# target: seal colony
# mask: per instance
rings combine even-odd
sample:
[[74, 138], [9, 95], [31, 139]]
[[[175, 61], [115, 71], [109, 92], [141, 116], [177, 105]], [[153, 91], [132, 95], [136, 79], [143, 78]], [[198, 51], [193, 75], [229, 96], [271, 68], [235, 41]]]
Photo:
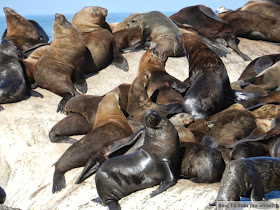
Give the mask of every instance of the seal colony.
[[[246, 193], [241, 193], [224, 187], [231, 181], [231, 173], [228, 168], [233, 161], [245, 162], [251, 156], [274, 156], [276, 164], [266, 177], [260, 174], [257, 183], [268, 183], [262, 192], [262, 185], [257, 185], [256, 189], [259, 193], [251, 199], [263, 198], [264, 194], [272, 190], [278, 189], [276, 182], [269, 178], [278, 171], [279, 129], [279, 90], [277, 81], [271, 81], [277, 74], [277, 63], [275, 58], [260, 59], [254, 67], [260, 69], [263, 73], [256, 71], [250, 79], [240, 82], [240, 90], [235, 90], [229, 85], [238, 78], [249, 63], [234, 53], [228, 53], [226, 57], [220, 58], [201, 41], [202, 35], [187, 32], [172, 39], [180, 46], [184, 46], [186, 54], [177, 57], [167, 56], [161, 46], [167, 42], [152, 42], [148, 49], [136, 52], [123, 50], [121, 54], [127, 61], [131, 70], [126, 72], [118, 70], [110, 64], [93, 75], [87, 75], [83, 68], [80, 78], [86, 78], [88, 92], [82, 96], [75, 90], [73, 95], [65, 99], [65, 106], [60, 108], [67, 116], [54, 112], [62, 97], [39, 87], [31, 91], [31, 97], [16, 103], [3, 104], [4, 109], [1, 113], [1, 132], [1, 149], [0, 159], [2, 164], [1, 183], [4, 193], [0, 194], [6, 205], [22, 208], [65, 208], [70, 206], [76, 209], [83, 208], [100, 208], [91, 199], [99, 196], [104, 205], [128, 208], [128, 201], [133, 200], [134, 209], [146, 206], [158, 208], [180, 208], [184, 206], [196, 208], [206, 207], [216, 199], [231, 199], [230, 195], [234, 193], [234, 200], [238, 200], [242, 196], [250, 196], [249, 190], [245, 189]], [[72, 45], [78, 49], [73, 57], [87, 54], [86, 45], [79, 41], [85, 41], [82, 35], [73, 42], [55, 41], [46, 46], [32, 47], [24, 52], [33, 52], [35, 67], [46, 57], [57, 58], [54, 53], [72, 54], [73, 50], [63, 51]], [[240, 38], [239, 48], [253, 59], [266, 55], [276, 55], [280, 53], [279, 46], [264, 42]], [[184, 103], [193, 90], [197, 93], [193, 100], [208, 104], [201, 107], [202, 113], [210, 107], [214, 111], [204, 116], [192, 114]], [[75, 73], [64, 72], [65, 68], [76, 65], [70, 59], [58, 68], [71, 78], [71, 86], [79, 85]], [[230, 169], [238, 181], [246, 186], [249, 181], [239, 176], [247, 171]], [[36, 83], [36, 69], [28, 71], [23, 61], [23, 73], [28, 72], [27, 81], [33, 77]], [[73, 27], [77, 36], [80, 32], [73, 23], [62, 21], [67, 30]], [[210, 103], [221, 97], [228, 102], [221, 107]], [[256, 85], [263, 94], [242, 90]], [[23, 177], [30, 177], [31, 184], [24, 186], [19, 180]], [[221, 91], [219, 97], [210, 98], [217, 85]], [[45, 73], [45, 83], [57, 72], [52, 70], [51, 73]], [[132, 114], [130, 105], [131, 101], [140, 106]], [[260, 161], [257, 168], [264, 169], [266, 161]], [[98, 29], [111, 33], [106, 24]], [[45, 98], [34, 98], [35, 91], [42, 94]], [[153, 105], [148, 107], [141, 100], [150, 101]], [[50, 50], [55, 43], [63, 44], [64, 47], [56, 45], [55, 50]], [[146, 199], [150, 192], [154, 195], [153, 199]], [[207, 75], [212, 79], [212, 83], [204, 79]], [[140, 113], [141, 105], [145, 106], [146, 110]], [[242, 142], [247, 136], [252, 142]], [[61, 83], [56, 81], [54, 88], [58, 87]], [[112, 132], [125, 132], [119, 136]], [[137, 120], [133, 119], [136, 114], [140, 114]], [[76, 66], [83, 67], [83, 61]], [[80, 51], [79, 42], [84, 49]], [[145, 205], [141, 202], [144, 195]], [[229, 134], [231, 138], [222, 138]], [[20, 148], [22, 152], [13, 152]], [[141, 180], [142, 174], [147, 180]], [[237, 112], [240, 117], [234, 118]], [[154, 107], [162, 107], [154, 111]], [[52, 65], [46, 65], [50, 70]], [[263, 84], [269, 88], [263, 89]], [[42, 115], [48, 118], [42, 120]], [[220, 191], [219, 183], [222, 178]], [[66, 32], [65, 37], [71, 34]], [[179, 119], [175, 118], [178, 112]], [[174, 116], [173, 121], [168, 119]]]

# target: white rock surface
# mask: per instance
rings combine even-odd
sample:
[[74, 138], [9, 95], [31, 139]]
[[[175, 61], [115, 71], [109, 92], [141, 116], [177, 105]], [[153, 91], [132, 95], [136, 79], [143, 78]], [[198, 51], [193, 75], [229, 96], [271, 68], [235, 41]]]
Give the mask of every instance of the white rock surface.
[[[61, 97], [38, 87], [35, 91], [43, 95], [45, 98], [33, 97], [27, 98], [21, 102], [3, 105], [5, 110], [0, 113], [0, 161], [1, 165], [0, 174], [0, 184], [6, 191], [7, 197], [5, 205], [15, 208], [26, 209], [69, 209], [108, 209], [91, 201], [94, 198], [98, 197], [93, 176], [88, 179], [78, 186], [74, 183], [83, 168], [74, 169], [66, 173], [66, 181], [67, 187], [59, 193], [53, 194], [51, 192], [54, 167], [52, 166], [70, 145], [68, 144], [59, 144], [51, 143], [48, 136], [50, 129], [59, 121], [65, 117], [63, 114], [56, 113], [56, 109]], [[219, 183], [209, 184], [196, 184], [186, 180], [179, 180], [177, 184], [154, 198], [149, 198], [149, 194], [157, 187], [142, 190], [134, 193], [120, 200], [120, 203], [123, 209], [178, 209], [207, 209], [209, 204], [215, 200], [218, 191]], [[88, 88], [87, 94], [96, 95], [103, 95], [122, 83], [130, 83], [134, 80], [139, 61], [144, 51], [124, 54], [128, 61], [130, 69], [128, 72], [124, 72], [111, 65], [95, 75], [91, 75], [87, 78]], [[241, 50], [253, 59], [263, 55], [275, 53], [280, 53], [280, 46], [264, 42], [241, 39], [239, 46]], [[232, 51], [227, 57], [222, 59], [226, 66], [231, 82], [236, 81], [243, 70], [249, 63], [242, 60], [235, 52]], [[181, 80], [188, 78], [188, 62], [185, 56], [180, 58], [169, 58], [167, 62], [166, 68], [169, 73]], [[280, 203], [280, 198], [272, 201]], [[75, 138], [80, 139], [81, 135]]]

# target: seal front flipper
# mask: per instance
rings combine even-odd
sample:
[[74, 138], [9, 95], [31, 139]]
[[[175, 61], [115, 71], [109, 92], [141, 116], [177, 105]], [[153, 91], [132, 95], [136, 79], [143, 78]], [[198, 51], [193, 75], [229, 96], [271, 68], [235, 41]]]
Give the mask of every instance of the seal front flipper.
[[150, 197], [153, 197], [161, 193], [177, 183], [177, 180], [174, 175], [172, 171], [172, 169], [171, 162], [169, 160], [165, 159], [163, 159], [164, 163], [165, 176], [165, 180], [161, 182], [158, 188], [151, 193]]
[[85, 94], [87, 91], [87, 83], [85, 79], [83, 78], [78, 78], [80, 79], [76, 79], [74, 83], [74, 87], [80, 92], [83, 94]]
[[114, 142], [108, 146], [108, 150], [105, 155], [106, 156], [108, 156], [114, 152], [124, 147], [132, 144], [136, 142], [140, 137], [144, 138], [144, 136], [142, 136], [143, 132], [144, 132], [144, 128], [142, 128], [137, 131], [130, 136]]
[[96, 155], [89, 159], [89, 160], [86, 164], [82, 172], [78, 178], [77, 179], [75, 183], [75, 184], [79, 184], [96, 172], [101, 164], [101, 163], [105, 161], [104, 155], [103, 157], [102, 155], [100, 156]]
[[125, 71], [128, 71], [129, 69], [128, 63], [126, 59], [126, 58], [121, 55], [117, 57], [114, 57], [113, 62], [112, 60], [112, 65], [116, 66], [116, 67]]
[[65, 104], [72, 98], [75, 96], [70, 93], [66, 93], [64, 94], [63, 95], [63, 99], [59, 102], [57, 110], [57, 112], [59, 112], [63, 113], [64, 111]]
[[242, 52], [240, 50], [237, 45], [236, 41], [231, 39], [227, 40], [227, 42], [229, 47], [240, 55], [244, 61], [251, 61], [252, 59], [248, 56]]

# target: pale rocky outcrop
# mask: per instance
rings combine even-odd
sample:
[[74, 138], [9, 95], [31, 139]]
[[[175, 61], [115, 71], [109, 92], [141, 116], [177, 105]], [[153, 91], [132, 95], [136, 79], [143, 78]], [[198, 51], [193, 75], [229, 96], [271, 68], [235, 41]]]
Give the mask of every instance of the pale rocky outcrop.
[[[39, 87], [35, 91], [43, 95], [45, 98], [33, 97], [27, 98], [21, 102], [3, 105], [5, 110], [0, 113], [0, 161], [1, 165], [0, 176], [0, 185], [5, 189], [7, 196], [6, 202], [3, 204], [12, 208], [29, 209], [76, 209], [108, 209], [91, 201], [94, 198], [98, 197], [94, 181], [94, 175], [79, 185], [74, 184], [76, 179], [82, 170], [82, 168], [75, 169], [66, 173], [66, 181], [67, 187], [59, 193], [52, 194], [52, 181], [54, 169], [53, 165], [70, 145], [68, 144], [59, 144], [51, 143], [48, 137], [49, 131], [57, 122], [65, 117], [63, 114], [56, 113], [56, 109], [61, 97]], [[204, 209], [209, 208], [208, 204], [214, 202], [218, 191], [219, 183], [209, 184], [198, 184], [182, 179], [174, 186], [157, 196], [149, 199], [149, 195], [156, 187], [143, 190], [132, 194], [120, 200], [120, 203], [123, 209]], [[111, 65], [97, 74], [87, 78], [88, 88], [87, 94], [103, 95], [122, 83], [130, 83], [134, 80], [137, 70], [139, 61], [144, 51], [129, 53], [124, 54], [128, 61], [130, 70], [126, 72], [120, 70]], [[280, 46], [264, 42], [241, 39], [239, 46], [241, 50], [253, 59], [266, 54], [280, 53]], [[245, 62], [241, 57], [231, 50], [231, 54], [228, 54], [226, 58], [222, 58], [227, 69], [231, 82], [236, 81], [243, 70], [249, 63], [249, 61]], [[188, 78], [188, 62], [185, 56], [180, 58], [169, 58], [166, 67], [167, 72], [181, 80]], [[280, 199], [273, 199], [273, 202], [280, 203]], [[82, 136], [76, 136], [77, 140]]]

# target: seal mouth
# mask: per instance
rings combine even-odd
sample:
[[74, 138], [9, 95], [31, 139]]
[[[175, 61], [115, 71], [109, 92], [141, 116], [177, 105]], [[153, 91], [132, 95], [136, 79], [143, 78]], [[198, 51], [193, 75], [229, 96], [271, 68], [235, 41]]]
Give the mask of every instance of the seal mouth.
[[158, 126], [160, 123], [162, 119], [158, 111], [154, 110], [150, 110], [152, 111], [147, 112], [145, 116], [144, 121], [146, 126], [154, 128], [158, 127]]

